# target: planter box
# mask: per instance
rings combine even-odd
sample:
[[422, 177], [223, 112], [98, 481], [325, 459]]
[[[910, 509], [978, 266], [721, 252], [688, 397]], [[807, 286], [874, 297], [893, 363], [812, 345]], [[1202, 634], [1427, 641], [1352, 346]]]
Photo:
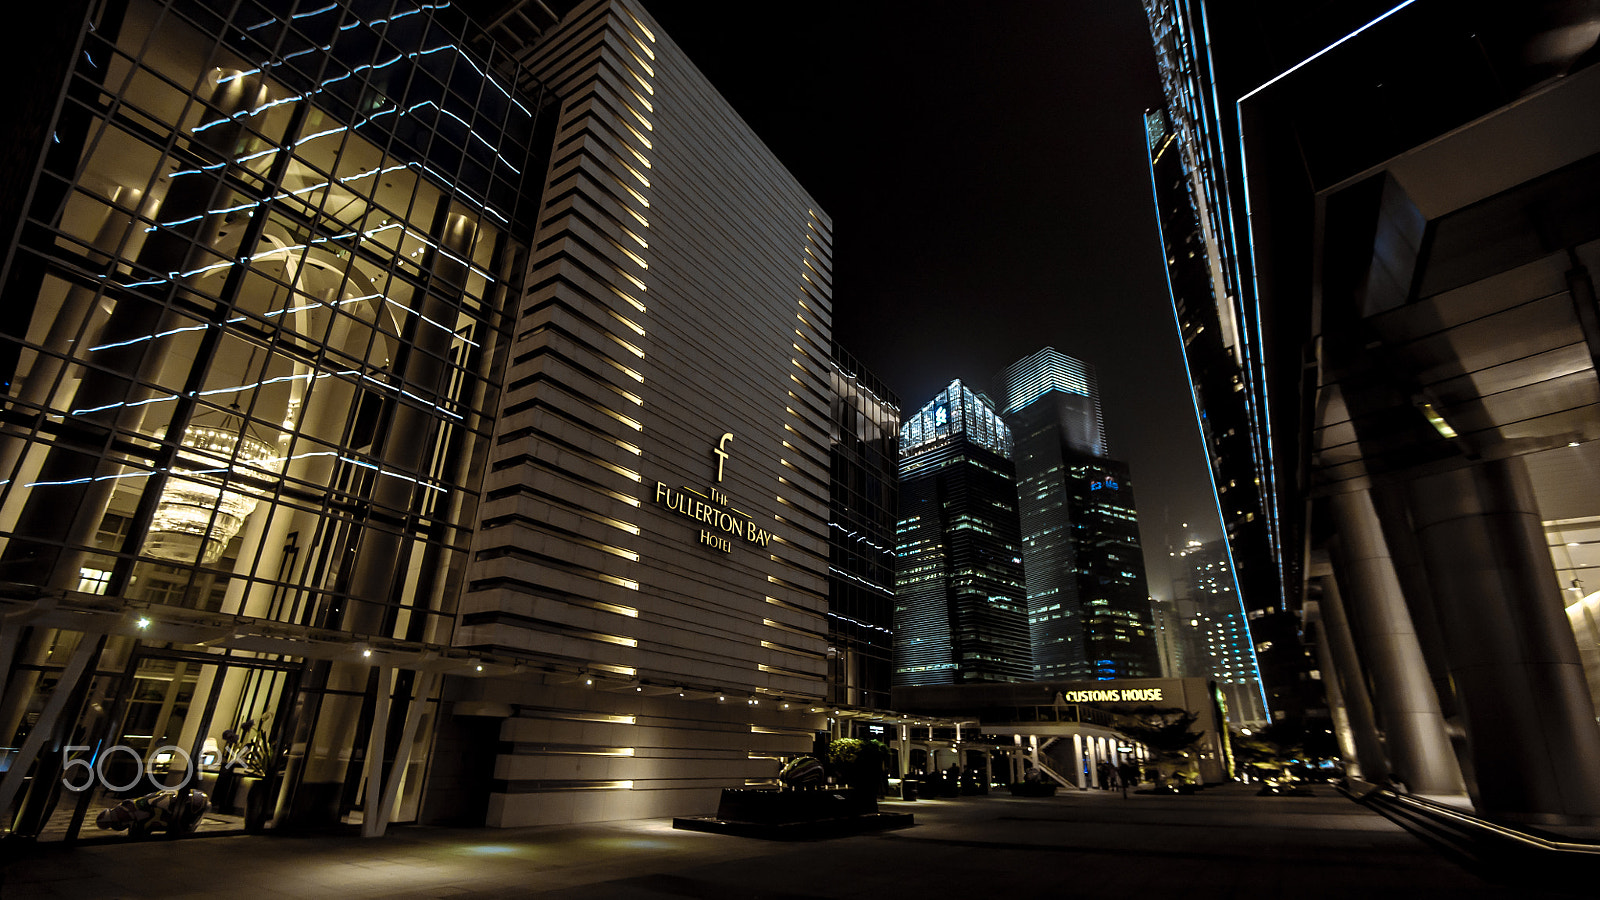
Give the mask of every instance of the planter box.
[[770, 824], [808, 822], [874, 814], [878, 810], [875, 796], [846, 790], [832, 791], [823, 790], [787, 791], [723, 789], [716, 817], [721, 820]]
[[681, 817], [674, 819], [674, 828], [782, 840], [805, 840], [904, 827], [915, 824], [910, 813], [878, 813], [875, 793], [844, 790], [789, 791], [724, 789], [716, 816], [707, 817]]

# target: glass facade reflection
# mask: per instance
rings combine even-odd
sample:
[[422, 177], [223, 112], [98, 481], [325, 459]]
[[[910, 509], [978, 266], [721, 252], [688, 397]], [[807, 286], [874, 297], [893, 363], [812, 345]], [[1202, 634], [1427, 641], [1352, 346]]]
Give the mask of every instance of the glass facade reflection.
[[[58, 720], [48, 741], [83, 746], [180, 747], [197, 760], [218, 732], [254, 725], [281, 750], [266, 816], [326, 819], [351, 813], [362, 793], [363, 731], [388, 705], [375, 668], [281, 653], [273, 640], [319, 641], [360, 654], [358, 640], [447, 644], [477, 501], [476, 484], [500, 391], [514, 278], [526, 263], [527, 175], [543, 176], [537, 101], [513, 88], [515, 67], [449, 5], [418, 0], [241, 2], [228, 16], [187, 0], [95, 4], [87, 17], [4, 282], [3, 361], [9, 392], [0, 431], [0, 581], [6, 594], [76, 612], [90, 627], [75, 631], [46, 614], [4, 636], [15, 671], [0, 702], [0, 743], [14, 760], [38, 759], [29, 787], [5, 786], [20, 799], [19, 831], [49, 833], [53, 811], [90, 798], [44, 787], [65, 758], [23, 752], [34, 728]], [[392, 687], [403, 699], [428, 682], [402, 671]], [[74, 692], [47, 715], [58, 691]]]
[[898, 397], [835, 342], [832, 349], [833, 365], [830, 531], [829, 626], [830, 648], [829, 703], [880, 709], [890, 708], [893, 645], [898, 442], [900, 413]]

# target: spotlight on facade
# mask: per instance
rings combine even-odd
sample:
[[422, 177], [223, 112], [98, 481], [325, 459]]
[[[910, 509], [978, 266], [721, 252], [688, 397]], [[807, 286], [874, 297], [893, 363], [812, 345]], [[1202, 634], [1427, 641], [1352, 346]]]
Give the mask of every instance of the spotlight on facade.
[[137, 621], [137, 628], [142, 630], [148, 628], [152, 621], [147, 617], [140, 617]]
[[1419, 404], [1424, 416], [1440, 435], [1448, 439], [1455, 439], [1458, 435], [1455, 430], [1436, 409], [1431, 403], [1423, 402]]

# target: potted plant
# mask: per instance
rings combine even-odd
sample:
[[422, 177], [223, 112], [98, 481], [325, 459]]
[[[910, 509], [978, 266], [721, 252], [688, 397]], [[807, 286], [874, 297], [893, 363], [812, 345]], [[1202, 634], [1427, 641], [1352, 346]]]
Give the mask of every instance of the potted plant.
[[243, 794], [244, 816], [246, 831], [259, 831], [264, 827], [268, 813], [268, 791], [272, 777], [281, 766], [281, 755], [272, 743], [266, 726], [269, 715], [258, 721], [248, 718], [236, 729], [224, 730], [221, 750], [222, 768], [219, 774], [217, 790], [219, 808], [236, 808], [239, 794]]

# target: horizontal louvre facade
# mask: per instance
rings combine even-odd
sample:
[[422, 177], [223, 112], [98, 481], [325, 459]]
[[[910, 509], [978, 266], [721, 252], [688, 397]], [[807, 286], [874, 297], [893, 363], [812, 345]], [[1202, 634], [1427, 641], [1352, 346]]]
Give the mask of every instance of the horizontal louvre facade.
[[810, 749], [826, 678], [831, 306], [830, 222], [683, 54], [636, 4], [583, 4], [523, 61], [559, 100], [559, 118], [485, 486], [485, 500], [456, 635], [456, 646], [529, 655], [548, 673], [538, 681], [463, 684], [457, 709], [503, 714], [489, 823], [509, 825], [706, 811], [718, 790], [774, 777], [773, 757]]

